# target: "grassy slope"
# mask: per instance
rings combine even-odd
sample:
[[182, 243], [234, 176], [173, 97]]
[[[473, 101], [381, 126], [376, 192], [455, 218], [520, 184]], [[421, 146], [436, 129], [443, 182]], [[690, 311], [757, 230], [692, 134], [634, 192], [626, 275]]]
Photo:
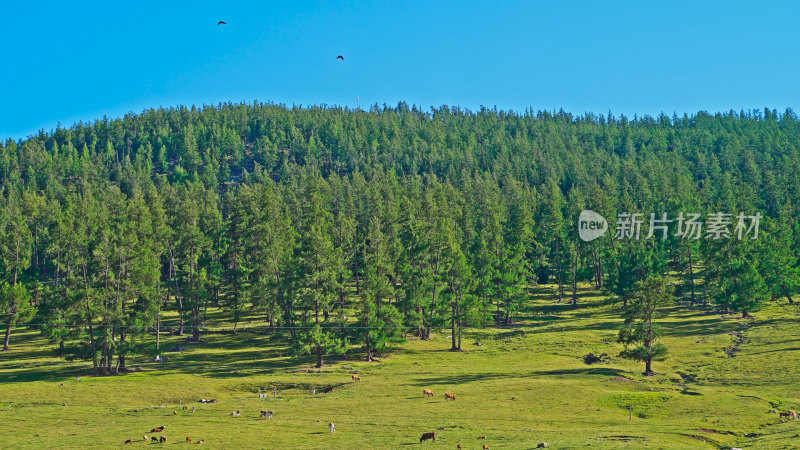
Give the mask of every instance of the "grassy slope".
[[[127, 439], [139, 439], [153, 427], [166, 424], [169, 444], [183, 443], [185, 436], [205, 440], [212, 447], [400, 448], [417, 444], [421, 432], [438, 430], [439, 440], [424, 446], [479, 448], [485, 443], [492, 448], [530, 448], [545, 440], [554, 448], [583, 447], [607, 448], [648, 446], [677, 448], [722, 447], [800, 448], [800, 422], [781, 422], [771, 408], [800, 410], [800, 339], [796, 336], [799, 308], [776, 304], [765, 307], [745, 328], [735, 316], [724, 317], [682, 307], [671, 308], [662, 322], [672, 357], [653, 366], [659, 375], [648, 379], [640, 375], [644, 365], [616, 358], [611, 363], [588, 366], [579, 358], [589, 352], [617, 354], [621, 347], [614, 340], [621, 321], [614, 306], [587, 291], [576, 308], [553, 302], [552, 288], [542, 288], [517, 327], [469, 331], [464, 342], [465, 353], [449, 353], [449, 332], [441, 332], [429, 341], [412, 340], [380, 363], [369, 364], [354, 359], [332, 362], [320, 372], [312, 371], [310, 358], [290, 359], [286, 348], [267, 335], [206, 336], [202, 345], [186, 345], [186, 353], [170, 353], [171, 362], [146, 366], [146, 371], [119, 377], [88, 378], [86, 366], [67, 364], [52, 357], [50, 346], [35, 333], [19, 328], [12, 337], [12, 351], [0, 354], [0, 433], [3, 447], [104, 447], [121, 445]], [[732, 345], [739, 330], [747, 339], [733, 358], [721, 350]], [[279, 398], [259, 399], [256, 393], [260, 387], [269, 392], [278, 385]], [[311, 396], [307, 390], [314, 385], [320, 392], [324, 387], [337, 386], [332, 394]], [[277, 411], [274, 420], [258, 421], [260, 408]], [[194, 415], [175, 405], [180, 402], [201, 407]], [[217, 405], [198, 405], [198, 398], [218, 398]], [[360, 370], [363, 382], [350, 382], [352, 370]], [[444, 391], [455, 392], [457, 402], [444, 402]], [[422, 398], [422, 388], [434, 389], [435, 398]], [[166, 338], [163, 349], [175, 346], [180, 339]], [[338, 432], [330, 435], [327, 425], [333, 420]], [[627, 405], [633, 405], [634, 420], [629, 421]], [[231, 410], [242, 409], [242, 417], [230, 417]], [[479, 336], [483, 346], [472, 345]]]

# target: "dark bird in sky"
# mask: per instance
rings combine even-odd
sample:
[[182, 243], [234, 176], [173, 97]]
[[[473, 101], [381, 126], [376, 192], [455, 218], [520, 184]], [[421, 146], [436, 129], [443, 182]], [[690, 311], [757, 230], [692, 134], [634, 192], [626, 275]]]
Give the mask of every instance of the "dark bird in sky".
[[344, 57], [342, 55], [339, 55], [335, 58], [338, 59], [344, 60]]
[[220, 25], [225, 25], [228, 23], [224, 21], [219, 21], [217, 25], [219, 26]]

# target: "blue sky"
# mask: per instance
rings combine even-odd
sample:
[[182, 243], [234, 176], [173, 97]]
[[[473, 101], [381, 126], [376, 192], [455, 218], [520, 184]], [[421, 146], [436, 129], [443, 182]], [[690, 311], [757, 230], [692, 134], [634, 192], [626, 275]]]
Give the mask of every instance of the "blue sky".
[[[651, 114], [735, 110], [767, 107], [800, 111], [800, 60], [797, 46], [800, 5], [790, 3], [734, 2], [499, 1], [403, 2], [187, 2], [164, 0], [157, 2], [6, 2], [2, 8], [4, 25], [0, 30], [0, 138], [20, 138], [44, 128], [135, 112], [151, 107], [259, 100], [290, 104], [329, 104], [354, 106], [358, 95], [362, 106], [404, 101], [426, 107], [447, 104], [476, 109], [482, 105], [507, 109], [563, 109], [575, 113]], [[227, 20], [228, 26], [217, 27], [217, 20]]]

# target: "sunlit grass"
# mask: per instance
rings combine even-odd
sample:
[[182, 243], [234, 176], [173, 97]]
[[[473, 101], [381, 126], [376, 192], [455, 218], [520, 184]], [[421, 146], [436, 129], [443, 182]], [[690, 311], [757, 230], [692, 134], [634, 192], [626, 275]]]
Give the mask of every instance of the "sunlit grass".
[[[437, 431], [437, 441], [424, 446], [479, 448], [530, 448], [547, 441], [552, 448], [641, 446], [678, 448], [723, 447], [799, 448], [800, 422], [781, 422], [772, 409], [800, 409], [800, 343], [797, 307], [770, 303], [743, 327], [741, 319], [683, 306], [670, 307], [662, 321], [670, 359], [654, 364], [655, 377], [643, 377], [643, 364], [618, 358], [617, 330], [622, 325], [617, 305], [586, 289], [577, 307], [555, 302], [557, 294], [537, 287], [535, 299], [514, 327], [469, 330], [464, 337], [464, 352], [450, 352], [449, 329], [436, 333], [430, 341], [412, 339], [379, 363], [365, 363], [357, 351], [347, 359], [329, 359], [325, 368], [314, 371], [311, 357], [293, 358], [283, 340], [265, 334], [204, 335], [202, 344], [188, 344], [180, 337], [162, 337], [162, 349], [183, 345], [184, 353], [164, 353], [172, 359], [158, 366], [136, 358], [128, 366], [142, 366], [144, 371], [122, 376], [92, 377], [86, 363], [68, 363], [54, 357], [50, 345], [33, 331], [18, 328], [12, 336], [12, 351], [0, 354], [0, 433], [3, 447], [118, 447], [131, 438], [135, 446], [150, 445], [141, 440], [153, 427], [165, 425], [169, 444], [184, 443], [186, 435], [216, 448], [397, 448], [418, 444], [422, 432]], [[610, 354], [610, 363], [586, 365], [581, 358], [589, 352]], [[738, 330], [748, 339], [731, 358], [722, 348], [732, 346]], [[272, 420], [258, 420], [261, 408], [277, 412]], [[209, 309], [209, 327], [222, 316]], [[198, 404], [199, 398], [218, 398], [217, 404]], [[423, 398], [422, 388], [433, 389], [434, 398]], [[444, 392], [455, 392], [456, 402], [445, 401]], [[358, 370], [363, 381], [352, 382], [349, 375]], [[328, 422], [336, 423], [336, 433], [329, 433]], [[229, 416], [234, 409], [243, 411], [240, 417]], [[259, 390], [269, 396], [261, 400]]]

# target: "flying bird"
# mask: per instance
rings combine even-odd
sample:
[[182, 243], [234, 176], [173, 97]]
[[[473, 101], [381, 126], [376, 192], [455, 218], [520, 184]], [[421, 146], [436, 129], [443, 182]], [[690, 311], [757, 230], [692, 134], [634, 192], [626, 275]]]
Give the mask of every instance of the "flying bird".
[[338, 59], [344, 60], [344, 57], [342, 55], [339, 55], [335, 58]]
[[222, 25], [226, 25], [227, 23], [227, 22], [220, 20], [222, 21], [219, 21], [217, 25], [219, 26]]

